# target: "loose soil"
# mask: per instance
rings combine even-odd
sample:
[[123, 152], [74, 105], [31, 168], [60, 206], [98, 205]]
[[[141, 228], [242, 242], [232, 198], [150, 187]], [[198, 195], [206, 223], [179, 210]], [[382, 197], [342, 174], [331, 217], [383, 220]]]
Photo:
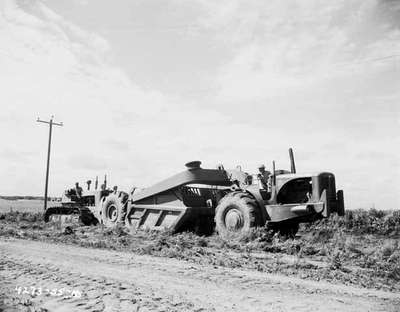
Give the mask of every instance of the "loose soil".
[[[400, 304], [400, 295], [395, 293], [347, 286], [340, 286], [324, 282], [317, 282], [279, 275], [259, 272], [252, 270], [226, 268], [217, 266], [196, 264], [181, 260], [143, 255], [139, 255], [128, 252], [83, 248], [76, 246], [2, 237], [0, 241], [0, 278], [2, 282], [0, 287], [3, 300], [3, 309], [34, 311], [323, 311], [397, 311]], [[46, 289], [66, 289], [80, 291], [81, 297], [71, 298], [49, 294], [18, 294], [16, 288], [31, 287]]]

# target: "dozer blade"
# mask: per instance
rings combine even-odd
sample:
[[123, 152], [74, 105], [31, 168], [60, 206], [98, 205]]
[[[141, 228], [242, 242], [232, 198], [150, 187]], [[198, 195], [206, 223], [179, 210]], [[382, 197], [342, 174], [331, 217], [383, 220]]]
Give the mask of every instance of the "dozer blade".
[[96, 219], [88, 208], [84, 207], [66, 207], [63, 206], [59, 207], [52, 207], [47, 209], [45, 213], [45, 222], [53, 222], [58, 223], [63, 226], [67, 224], [71, 224], [88, 225], [96, 224]]
[[62, 224], [60, 225], [69, 224], [80, 224], [80, 215], [78, 214], [65, 215], [57, 214], [53, 214], [49, 216], [49, 222], [54, 222]]

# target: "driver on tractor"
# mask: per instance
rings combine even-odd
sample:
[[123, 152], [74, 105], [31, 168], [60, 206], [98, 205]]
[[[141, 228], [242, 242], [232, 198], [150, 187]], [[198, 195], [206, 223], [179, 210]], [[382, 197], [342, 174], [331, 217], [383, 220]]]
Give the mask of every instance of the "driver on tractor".
[[270, 192], [271, 188], [270, 182], [270, 178], [271, 172], [265, 169], [265, 165], [263, 164], [262, 164], [258, 166], [259, 173], [257, 175], [258, 181], [259, 179], [260, 188], [262, 188]]
[[74, 189], [76, 193], [76, 195], [79, 199], [80, 198], [82, 197], [82, 193], [83, 191], [82, 187], [80, 187], [78, 182], [76, 182], [75, 185], [75, 189]]

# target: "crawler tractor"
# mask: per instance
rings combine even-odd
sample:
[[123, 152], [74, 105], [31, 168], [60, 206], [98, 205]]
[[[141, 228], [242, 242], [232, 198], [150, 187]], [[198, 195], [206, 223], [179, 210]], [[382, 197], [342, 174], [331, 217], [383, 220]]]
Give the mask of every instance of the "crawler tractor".
[[96, 177], [95, 190], [90, 190], [91, 181], [87, 181], [87, 189], [80, 194], [74, 188], [66, 190], [62, 196], [61, 201], [61, 206], [51, 207], [47, 209], [44, 216], [45, 222], [54, 221], [79, 221], [85, 225], [95, 225], [99, 223], [103, 223], [108, 226], [111, 226], [117, 223], [124, 222], [124, 214], [121, 212], [126, 205], [128, 197], [127, 193], [114, 189], [112, 190], [107, 188], [107, 180], [105, 176], [104, 182], [99, 190], [98, 187], [98, 181]]
[[264, 188], [256, 178], [252, 179], [239, 168], [232, 170], [225, 170], [221, 165], [216, 169], [202, 169], [200, 161], [186, 163], [186, 170], [141, 191], [134, 189], [127, 193], [108, 190], [87, 192], [83, 194], [79, 205], [71, 204], [66, 208], [67, 203], [63, 203], [63, 208], [53, 208], [47, 219], [54, 214], [61, 214], [68, 210], [72, 214], [77, 213], [84, 223], [102, 223], [108, 225], [123, 223], [131, 229], [145, 228], [158, 229], [169, 229], [173, 231], [195, 230], [203, 234], [208, 234], [216, 230], [221, 236], [242, 235], [252, 227], [265, 226], [285, 234], [293, 235], [297, 232], [299, 223], [312, 221], [326, 217], [333, 213], [344, 216], [343, 190], [336, 191], [335, 178], [333, 174], [328, 172], [320, 172], [312, 174], [297, 174], [292, 149], [289, 150], [291, 170], [275, 170], [275, 162], [269, 179], [268, 188]]

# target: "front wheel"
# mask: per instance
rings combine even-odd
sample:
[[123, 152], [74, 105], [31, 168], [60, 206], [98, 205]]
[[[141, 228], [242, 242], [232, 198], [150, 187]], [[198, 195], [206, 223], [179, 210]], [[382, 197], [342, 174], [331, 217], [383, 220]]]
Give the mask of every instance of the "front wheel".
[[343, 190], [339, 190], [337, 193], [337, 213], [339, 216], [343, 216], [345, 215], [344, 200]]
[[247, 193], [241, 191], [229, 193], [222, 199], [216, 208], [215, 220], [216, 230], [220, 236], [225, 237], [233, 236], [238, 237], [243, 237], [252, 228], [258, 225], [260, 221], [258, 205], [254, 198]]

